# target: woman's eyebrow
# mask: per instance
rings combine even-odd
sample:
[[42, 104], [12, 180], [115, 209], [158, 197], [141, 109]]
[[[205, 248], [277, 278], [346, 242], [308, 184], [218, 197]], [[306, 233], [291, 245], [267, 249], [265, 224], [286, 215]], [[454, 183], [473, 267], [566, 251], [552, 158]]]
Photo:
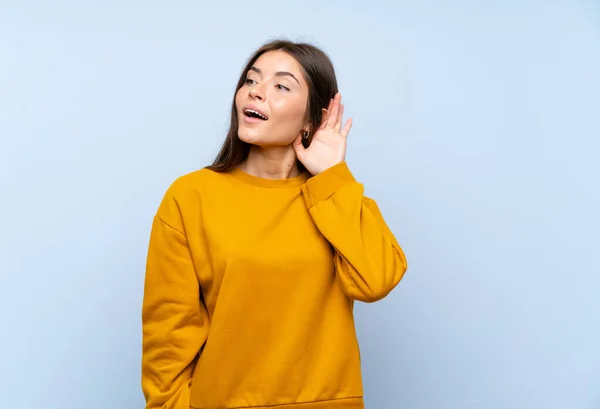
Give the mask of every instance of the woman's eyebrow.
[[[300, 84], [299, 80], [291, 73], [286, 71], [279, 71], [275, 73], [275, 76], [281, 77], [282, 76], [287, 76], [291, 77], [299, 84]], [[249, 70], [253, 71], [259, 74], [260, 75], [262, 75], [262, 72], [259, 68], [252, 66]]]

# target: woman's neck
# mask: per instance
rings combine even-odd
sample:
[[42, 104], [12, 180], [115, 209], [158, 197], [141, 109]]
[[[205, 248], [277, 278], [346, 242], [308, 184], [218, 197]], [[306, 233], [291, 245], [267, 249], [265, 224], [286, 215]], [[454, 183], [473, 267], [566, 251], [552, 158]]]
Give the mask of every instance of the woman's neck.
[[284, 179], [296, 177], [300, 174], [297, 164], [297, 160], [295, 152], [291, 145], [283, 147], [263, 147], [252, 145], [249, 152], [247, 159], [239, 166], [241, 170], [251, 175], [267, 179]]

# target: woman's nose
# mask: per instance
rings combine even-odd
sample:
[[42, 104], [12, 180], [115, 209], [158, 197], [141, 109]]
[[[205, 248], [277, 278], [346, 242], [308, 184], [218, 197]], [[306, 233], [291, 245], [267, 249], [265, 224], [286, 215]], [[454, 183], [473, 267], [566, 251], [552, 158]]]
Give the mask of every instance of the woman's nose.
[[253, 98], [261, 100], [264, 100], [264, 90], [258, 85], [256, 85], [251, 88], [250, 87], [249, 94], [251, 98]]

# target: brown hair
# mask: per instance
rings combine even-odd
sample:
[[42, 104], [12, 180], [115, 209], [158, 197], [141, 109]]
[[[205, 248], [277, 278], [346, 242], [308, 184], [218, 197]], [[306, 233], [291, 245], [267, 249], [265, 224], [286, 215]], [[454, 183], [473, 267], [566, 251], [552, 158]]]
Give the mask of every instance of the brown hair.
[[[303, 73], [309, 89], [309, 94], [307, 104], [307, 116], [311, 130], [317, 129], [321, 123], [323, 114], [322, 109], [327, 107], [331, 98], [333, 98], [338, 91], [337, 81], [333, 65], [327, 54], [316, 46], [306, 43], [298, 43], [286, 40], [276, 39], [263, 45], [251, 55], [246, 64], [238, 81], [234, 95], [231, 111], [229, 129], [225, 140], [213, 164], [205, 168], [220, 172], [228, 171], [242, 162], [247, 158], [251, 145], [239, 139], [238, 134], [238, 120], [235, 99], [235, 95], [244, 84], [249, 70], [260, 56], [267, 52], [274, 51], [283, 51], [294, 57], [303, 69]], [[309, 145], [312, 138], [311, 134], [303, 141], [305, 148]], [[304, 167], [298, 162], [299, 169], [303, 171]]]

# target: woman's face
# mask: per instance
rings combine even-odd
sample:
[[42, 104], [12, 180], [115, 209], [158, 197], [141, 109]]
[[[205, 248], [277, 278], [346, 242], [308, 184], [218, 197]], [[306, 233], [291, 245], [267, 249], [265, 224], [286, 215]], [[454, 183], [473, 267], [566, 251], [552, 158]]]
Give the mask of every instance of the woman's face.
[[236, 92], [235, 100], [238, 118], [238, 135], [241, 140], [250, 144], [262, 146], [285, 146], [291, 144], [306, 126], [307, 122], [306, 113], [309, 90], [300, 65], [293, 57], [282, 51], [270, 51], [260, 56], [248, 72], [245, 84]]

